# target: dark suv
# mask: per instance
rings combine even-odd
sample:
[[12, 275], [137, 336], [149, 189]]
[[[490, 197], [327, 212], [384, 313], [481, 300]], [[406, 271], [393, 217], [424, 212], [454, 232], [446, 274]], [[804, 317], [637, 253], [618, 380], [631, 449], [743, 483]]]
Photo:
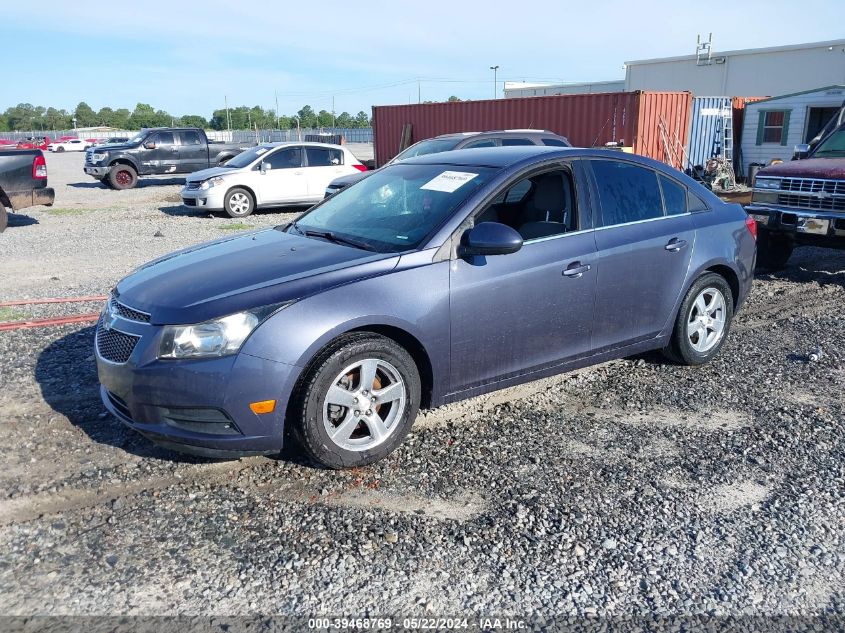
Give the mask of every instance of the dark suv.
[[[567, 138], [546, 130], [522, 129], [472, 132], [445, 134], [415, 143], [391, 159], [383, 167], [408, 158], [441, 152], [461, 149], [537, 145], [568, 147], [572, 146]], [[342, 176], [332, 181], [326, 188], [325, 198], [367, 177], [374, 172], [370, 171]]]

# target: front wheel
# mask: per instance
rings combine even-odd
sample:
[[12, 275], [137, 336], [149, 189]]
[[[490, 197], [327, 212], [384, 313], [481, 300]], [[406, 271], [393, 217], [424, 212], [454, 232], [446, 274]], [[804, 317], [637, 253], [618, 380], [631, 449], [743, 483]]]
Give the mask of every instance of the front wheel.
[[697, 279], [685, 296], [677, 316], [670, 344], [663, 352], [672, 360], [688, 365], [699, 365], [709, 362], [718, 354], [727, 337], [733, 317], [733, 297], [731, 289], [727, 282], [722, 276], [715, 273], [706, 273]]
[[107, 176], [108, 182], [113, 189], [120, 190], [124, 190], [133, 188], [137, 185], [138, 175], [134, 168], [128, 165], [118, 164], [112, 167]]
[[405, 349], [392, 340], [375, 334], [362, 333], [343, 336], [316, 356], [298, 390], [292, 411], [294, 431], [303, 449], [311, 459], [329, 468], [348, 468], [368, 465], [385, 457], [401, 443], [409, 431], [418, 412], [421, 392], [420, 378], [415, 362]]
[[240, 218], [248, 216], [253, 212], [255, 205], [254, 200], [250, 192], [242, 188], [234, 188], [225, 195], [224, 206], [225, 210], [230, 217], [236, 218]]
[[65, 152], [65, 148], [63, 147], [57, 147], [55, 151], [59, 153], [64, 152]]

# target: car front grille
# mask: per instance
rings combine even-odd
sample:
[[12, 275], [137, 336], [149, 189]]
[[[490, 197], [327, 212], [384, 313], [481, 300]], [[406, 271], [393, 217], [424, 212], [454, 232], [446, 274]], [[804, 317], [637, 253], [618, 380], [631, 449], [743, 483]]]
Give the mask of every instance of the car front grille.
[[780, 189], [786, 191], [806, 193], [816, 193], [825, 192], [831, 194], [845, 195], [845, 181], [820, 179], [800, 178], [782, 178]]
[[118, 364], [126, 363], [134, 350], [140, 338], [114, 329], [107, 329], [103, 327], [102, 318], [97, 326], [96, 337], [96, 347], [100, 357], [110, 362]]
[[126, 319], [139, 322], [149, 323], [151, 318], [150, 314], [131, 308], [121, 303], [112, 295], [109, 300], [110, 307], [110, 311], [117, 314]]
[[830, 211], [845, 211], [845, 194], [841, 197], [819, 197], [815, 195], [785, 194], [780, 192], [777, 199], [779, 204], [791, 208]]
[[115, 394], [111, 392], [107, 392], [107, 395], [110, 402], [115, 408], [119, 413], [128, 419], [131, 419], [130, 411], [128, 406], [124, 400]]
[[187, 190], [197, 190], [201, 187], [201, 182], [187, 182], [185, 186], [186, 191]]
[[196, 199], [188, 198], [183, 198], [182, 200], [184, 205], [193, 207], [197, 206], [197, 201]]

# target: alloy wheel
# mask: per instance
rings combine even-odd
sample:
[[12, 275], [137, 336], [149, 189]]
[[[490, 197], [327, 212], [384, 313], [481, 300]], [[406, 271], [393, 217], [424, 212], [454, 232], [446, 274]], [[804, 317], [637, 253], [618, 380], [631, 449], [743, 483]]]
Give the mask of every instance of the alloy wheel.
[[232, 213], [238, 215], [243, 215], [247, 213], [250, 207], [250, 201], [247, 195], [241, 192], [237, 192], [232, 194], [229, 200], [229, 207]]
[[707, 287], [699, 293], [692, 305], [687, 322], [687, 336], [692, 347], [697, 352], [703, 354], [714, 348], [720, 341], [724, 335], [726, 322], [726, 306], [725, 299], [721, 291], [714, 287]]

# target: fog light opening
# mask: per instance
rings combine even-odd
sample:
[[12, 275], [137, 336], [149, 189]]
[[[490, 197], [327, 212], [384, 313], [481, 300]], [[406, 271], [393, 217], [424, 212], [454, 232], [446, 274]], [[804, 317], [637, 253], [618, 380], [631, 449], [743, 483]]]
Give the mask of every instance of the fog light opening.
[[261, 414], [272, 413], [275, 409], [276, 404], [276, 400], [267, 400], [263, 401], [254, 402], [249, 405], [253, 413], [257, 414]]

